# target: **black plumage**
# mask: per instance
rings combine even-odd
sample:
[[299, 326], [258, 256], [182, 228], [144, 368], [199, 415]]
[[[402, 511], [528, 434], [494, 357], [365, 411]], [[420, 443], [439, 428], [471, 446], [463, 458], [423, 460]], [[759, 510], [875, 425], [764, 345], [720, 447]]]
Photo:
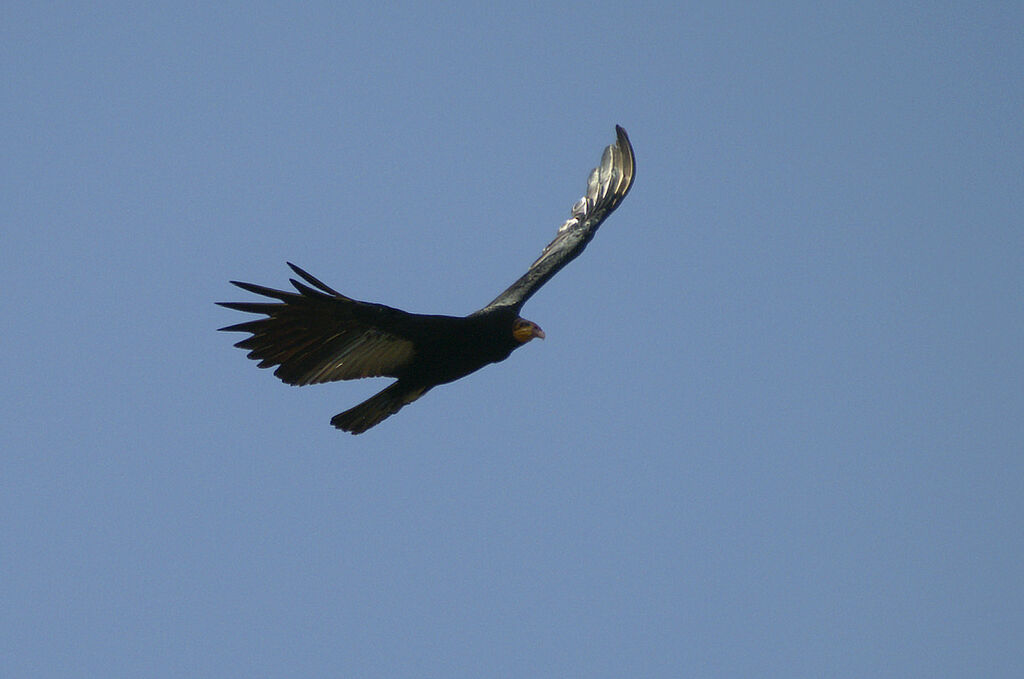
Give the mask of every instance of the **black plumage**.
[[521, 278], [484, 308], [464, 317], [413, 314], [379, 304], [358, 301], [346, 297], [293, 264], [288, 264], [301, 280], [290, 279], [295, 293], [232, 280], [233, 285], [277, 302], [223, 302], [219, 305], [265, 317], [225, 327], [220, 330], [250, 333], [249, 337], [235, 344], [262, 368], [277, 367], [273, 374], [288, 384], [299, 385], [381, 376], [398, 378], [393, 384], [361, 404], [334, 417], [330, 422], [337, 428], [357, 434], [367, 430], [439, 384], [448, 383], [508, 357], [514, 349], [545, 333], [535, 324], [520, 317], [519, 310], [534, 292], [585, 248], [601, 224], [629, 192], [635, 173], [635, 157], [625, 130], [616, 125], [617, 141], [605, 149], [600, 165], [591, 172], [585, 196], [579, 200], [553, 240]]

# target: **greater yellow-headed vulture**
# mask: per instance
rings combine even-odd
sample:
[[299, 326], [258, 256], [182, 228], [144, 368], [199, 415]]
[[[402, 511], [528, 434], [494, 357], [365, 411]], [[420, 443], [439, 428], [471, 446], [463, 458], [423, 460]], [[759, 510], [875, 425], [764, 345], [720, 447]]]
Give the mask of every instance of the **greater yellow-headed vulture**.
[[251, 334], [236, 344], [263, 368], [278, 366], [273, 374], [292, 386], [379, 376], [394, 377], [398, 380], [365, 402], [337, 415], [330, 421], [335, 427], [356, 434], [366, 431], [438, 385], [454, 381], [492, 363], [504, 360], [517, 348], [544, 333], [538, 325], [519, 316], [520, 308], [547, 280], [582, 252], [604, 220], [615, 210], [632, 186], [635, 170], [634, 152], [624, 129], [616, 125], [617, 141], [605, 149], [599, 166], [590, 173], [585, 194], [572, 208], [571, 217], [559, 228], [556, 236], [523, 276], [482, 309], [464, 317], [414, 314], [379, 304], [363, 302], [348, 298], [293, 264], [288, 264], [301, 280], [290, 279], [295, 292], [278, 290], [248, 283], [232, 281], [237, 287], [277, 301], [269, 302], [221, 302], [223, 307], [266, 316], [220, 329]]

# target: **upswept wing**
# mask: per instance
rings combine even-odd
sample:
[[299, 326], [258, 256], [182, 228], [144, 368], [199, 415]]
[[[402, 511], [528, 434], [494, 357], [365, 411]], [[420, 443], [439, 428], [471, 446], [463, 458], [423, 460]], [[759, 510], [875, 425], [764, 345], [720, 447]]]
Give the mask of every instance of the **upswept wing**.
[[558, 271], [582, 252], [603, 222], [619, 205], [631, 188], [635, 173], [635, 160], [633, 150], [625, 130], [616, 125], [617, 141], [604, 150], [600, 164], [590, 174], [585, 195], [574, 205], [570, 218], [560, 227], [554, 240], [547, 246], [525, 274], [486, 307], [509, 306], [518, 308]]
[[219, 302], [220, 306], [267, 317], [224, 327], [219, 330], [251, 333], [250, 337], [234, 345], [249, 351], [248, 358], [259, 361], [259, 368], [278, 366], [273, 374], [289, 385], [302, 385], [377, 376], [393, 376], [411, 361], [415, 353], [415, 329], [417, 316], [387, 306], [356, 301], [344, 296], [293, 264], [288, 264], [305, 282], [289, 279], [298, 292], [283, 291], [243, 282], [231, 281], [239, 288], [280, 301], [276, 302]]

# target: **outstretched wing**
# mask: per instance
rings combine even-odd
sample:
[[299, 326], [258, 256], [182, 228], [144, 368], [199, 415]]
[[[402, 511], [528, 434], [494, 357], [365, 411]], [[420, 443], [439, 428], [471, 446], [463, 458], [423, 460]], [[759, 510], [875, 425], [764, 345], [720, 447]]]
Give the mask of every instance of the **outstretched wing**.
[[289, 263], [294, 272], [307, 283], [289, 279], [298, 292], [282, 291], [247, 283], [232, 281], [239, 288], [280, 301], [274, 302], [219, 302], [221, 306], [267, 317], [224, 327], [219, 330], [251, 333], [250, 337], [234, 345], [249, 351], [248, 358], [259, 361], [259, 368], [278, 367], [273, 374], [289, 385], [302, 385], [375, 376], [393, 376], [414, 359], [420, 316], [382, 305], [356, 301], [342, 295], [298, 267]]
[[625, 130], [616, 125], [617, 141], [605, 149], [599, 166], [591, 171], [588, 181], [586, 193], [572, 208], [572, 216], [560, 227], [556, 236], [522, 277], [489, 304], [487, 308], [502, 306], [521, 307], [527, 299], [564, 266], [582, 252], [604, 220], [615, 210], [630, 190], [635, 176], [635, 160], [633, 150]]

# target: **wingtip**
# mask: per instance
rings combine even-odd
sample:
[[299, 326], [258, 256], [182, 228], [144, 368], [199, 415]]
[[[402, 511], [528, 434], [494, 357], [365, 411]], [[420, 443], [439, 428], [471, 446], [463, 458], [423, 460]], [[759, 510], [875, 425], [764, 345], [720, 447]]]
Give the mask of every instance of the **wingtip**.
[[624, 152], [628, 151], [630, 156], [633, 156], [632, 146], [626, 131], [622, 126], [617, 124], [615, 127], [617, 136], [617, 144]]
[[[320, 294], [327, 294], [332, 295], [341, 299], [349, 299], [340, 293], [306, 271], [291, 262], [287, 262], [288, 266], [301, 278], [309, 284], [318, 289]], [[296, 283], [292, 280], [293, 285]]]
[[620, 125], [616, 125], [617, 141], [617, 145], [622, 153], [622, 168], [623, 178], [626, 184], [619, 198], [620, 203], [624, 198], [631, 188], [635, 177], [636, 167], [635, 153], [625, 129]]

